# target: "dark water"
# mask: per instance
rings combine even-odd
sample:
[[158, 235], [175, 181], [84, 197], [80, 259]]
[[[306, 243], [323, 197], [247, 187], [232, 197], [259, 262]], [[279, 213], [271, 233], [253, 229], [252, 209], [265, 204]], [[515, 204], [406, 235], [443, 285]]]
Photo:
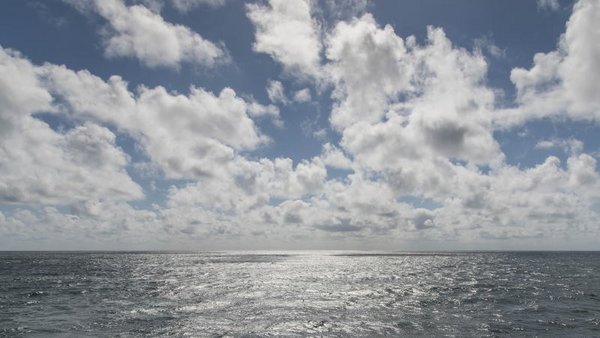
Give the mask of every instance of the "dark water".
[[245, 253], [13, 253], [0, 253], [0, 336], [69, 337], [100, 336], [291, 336], [306, 335], [347, 336], [513, 336], [517, 335], [600, 336], [600, 253], [496, 253], [358, 254], [316, 252], [269, 254]]

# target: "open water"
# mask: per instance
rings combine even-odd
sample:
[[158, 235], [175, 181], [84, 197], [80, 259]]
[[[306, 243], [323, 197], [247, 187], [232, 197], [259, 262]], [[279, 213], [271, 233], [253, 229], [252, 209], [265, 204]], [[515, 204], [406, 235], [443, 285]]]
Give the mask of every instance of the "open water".
[[600, 336], [600, 252], [486, 252], [430, 253], [273, 252], [166, 253], [62, 252], [1, 252], [0, 257], [0, 336], [21, 337], [172, 336], [176, 337], [237, 336], [436, 336]]

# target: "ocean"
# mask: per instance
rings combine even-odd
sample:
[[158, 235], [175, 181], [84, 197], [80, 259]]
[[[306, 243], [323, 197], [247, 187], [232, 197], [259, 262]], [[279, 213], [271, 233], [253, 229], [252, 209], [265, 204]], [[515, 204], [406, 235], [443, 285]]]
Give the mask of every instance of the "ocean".
[[434, 252], [428, 253], [388, 252], [289, 252], [0, 252], [0, 337], [113, 337], [156, 336], [164, 337], [279, 336], [541, 336], [600, 336], [600, 252]]

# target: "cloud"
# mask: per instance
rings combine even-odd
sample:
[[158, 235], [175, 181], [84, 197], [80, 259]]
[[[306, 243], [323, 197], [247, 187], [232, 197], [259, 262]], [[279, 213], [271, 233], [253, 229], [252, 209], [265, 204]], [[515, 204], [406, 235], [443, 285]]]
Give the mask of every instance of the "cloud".
[[506, 50], [501, 48], [496, 45], [490, 37], [485, 36], [480, 38], [475, 39], [474, 42], [475, 48], [485, 52], [495, 58], [506, 58]]
[[324, 0], [320, 2], [323, 5], [319, 8], [322, 8], [324, 13], [325, 19], [330, 22], [336, 22], [340, 20], [346, 20], [350, 19], [354, 17], [361, 16], [366, 10], [368, 6], [368, 0]]
[[316, 228], [317, 228], [324, 231], [331, 232], [353, 232], [361, 230], [361, 228], [362, 227], [349, 224], [346, 224], [342, 222], [342, 223], [338, 224], [328, 225], [321, 225], [323, 226], [317, 225]]
[[537, 0], [537, 7], [544, 10], [557, 11], [560, 7], [558, 0]]
[[170, 206], [191, 205], [201, 206], [208, 209], [225, 211], [234, 209], [239, 211], [243, 211], [268, 202], [271, 198], [288, 199], [300, 198], [317, 193], [323, 187], [326, 177], [326, 170], [322, 162], [317, 159], [310, 161], [303, 161], [293, 166], [292, 160], [287, 158], [263, 159], [252, 161], [241, 158], [236, 158], [235, 162], [221, 168], [226, 174], [216, 178], [207, 177], [185, 187], [171, 189], [169, 196]]
[[[278, 118], [278, 110], [272, 106], [264, 106], [254, 101], [246, 101], [238, 97], [232, 89], [224, 88], [218, 96], [193, 86], [188, 96], [168, 92], [162, 87], [151, 88], [139, 87], [136, 93], [129, 92], [126, 82], [116, 75], [105, 81], [85, 71], [75, 72], [64, 67], [50, 64], [35, 66], [13, 52], [3, 52], [3, 78], [18, 78], [2, 87], [2, 117], [8, 132], [2, 134], [10, 150], [3, 158], [2, 200], [9, 203], [68, 204], [72, 209], [61, 217], [99, 217], [110, 222], [109, 209], [98, 208], [95, 201], [106, 200], [112, 202], [142, 198], [141, 188], [130, 179], [124, 169], [130, 160], [115, 144], [115, 135], [101, 124], [107, 124], [132, 137], [151, 162], [146, 164], [159, 167], [167, 178], [193, 179], [195, 183], [180, 189], [171, 189], [170, 197], [177, 212], [184, 211], [186, 205], [206, 204], [207, 210], [202, 214], [186, 211], [190, 223], [179, 223], [187, 233], [196, 227], [195, 219], [218, 219], [220, 211], [234, 207], [242, 212], [245, 200], [249, 211], [256, 203], [274, 198], [295, 198], [317, 191], [327, 177], [324, 164], [318, 159], [300, 162], [293, 168], [291, 159], [248, 161], [237, 152], [254, 148], [269, 139], [260, 134], [251, 117], [259, 118], [265, 116]], [[62, 135], [31, 115], [41, 110], [73, 121], [77, 125]], [[149, 211], [144, 222], [163, 222], [173, 228], [177, 224], [176, 211], [162, 210], [160, 214]], [[129, 228], [141, 225], [132, 214]], [[92, 227], [103, 221], [97, 219], [83, 222]], [[44, 219], [33, 213], [31, 221], [43, 223]], [[8, 221], [12, 228], [16, 223], [12, 219]], [[60, 102], [59, 106], [53, 106], [52, 101]], [[28, 126], [20, 129], [20, 123]]]
[[222, 48], [202, 37], [185, 26], [168, 23], [158, 14], [141, 5], [126, 6], [121, 0], [97, 0], [92, 2], [74, 1], [74, 5], [80, 8], [86, 8], [93, 11], [108, 21], [108, 26], [102, 32], [105, 56], [109, 58], [124, 57], [135, 58], [148, 67], [163, 67], [178, 68], [183, 63], [195, 64], [210, 67], [220, 63], [228, 61], [228, 55]]
[[294, 92], [293, 99], [295, 102], [302, 103], [310, 102], [312, 100], [311, 93], [309, 88], [305, 88]]
[[203, 6], [208, 6], [214, 8], [224, 6], [227, 0], [171, 0], [171, 3], [174, 8], [183, 13], [186, 13], [198, 7]]
[[157, 223], [160, 219], [159, 215], [153, 211], [133, 209], [128, 203], [92, 200], [75, 204], [65, 209], [59, 209], [48, 206], [33, 210], [20, 209], [3, 218], [0, 214], [0, 231], [3, 235], [3, 247], [13, 247], [15, 241], [30, 241], [34, 239], [37, 244], [37, 249], [44, 248], [43, 244], [48, 245], [49, 250], [66, 246], [83, 250], [107, 248], [118, 249], [117, 243], [125, 241], [132, 247], [133, 245], [142, 246], [148, 242], [157, 243], [156, 238], [164, 235]]
[[338, 148], [330, 143], [326, 143], [323, 147], [323, 151], [321, 157], [324, 164], [331, 167], [341, 169], [351, 169], [352, 165], [352, 161]]
[[413, 219], [413, 223], [416, 230], [422, 230], [428, 228], [430, 228], [434, 226], [434, 218], [433, 214], [434, 213], [429, 210], [425, 209], [417, 209], [415, 215]]
[[127, 156], [115, 143], [116, 136], [108, 129], [90, 122], [86, 122], [66, 131], [55, 131], [46, 123], [34, 117], [36, 113], [57, 112], [52, 95], [39, 81], [40, 70], [17, 53], [10, 50], [0, 49], [0, 113], [1, 129], [0, 138], [2, 145], [0, 152], [0, 200], [4, 203], [24, 203], [65, 204], [92, 198], [118, 200], [128, 200], [139, 199], [144, 196], [141, 187], [132, 181], [125, 170], [128, 160]]
[[266, 88], [269, 99], [274, 103], [288, 104], [289, 102], [288, 98], [286, 97], [282, 83], [279, 81], [273, 80], [269, 80]]
[[340, 22], [329, 36], [327, 41], [326, 56], [330, 63], [329, 68], [330, 79], [336, 86], [332, 96], [340, 103], [335, 105], [331, 114], [331, 124], [339, 129], [360, 121], [375, 122], [384, 116], [388, 97], [396, 95], [399, 91], [409, 89], [410, 85], [409, 81], [412, 70], [402, 64], [402, 57], [406, 51], [403, 40], [397, 36], [389, 25], [383, 29], [379, 29], [373, 17], [369, 13], [349, 23]]
[[312, 19], [310, 1], [304, 0], [293, 2], [282, 0], [270, 0], [269, 5], [247, 4], [247, 15], [254, 25], [256, 30], [253, 48], [255, 52], [267, 54], [283, 66], [284, 71], [300, 78], [311, 79], [319, 79], [319, 72], [321, 44], [319, 36], [319, 32], [316, 21]]
[[[304, 1], [290, 6], [287, 2], [273, 1], [266, 5], [246, 5], [248, 18], [256, 25], [255, 51], [268, 54], [283, 66], [285, 72], [304, 80], [319, 79], [311, 87], [285, 92], [282, 82], [270, 81], [266, 87], [271, 103], [310, 102], [312, 93], [331, 93], [330, 125], [317, 130], [322, 139], [335, 132], [314, 157], [298, 161], [283, 157], [261, 158], [261, 147], [273, 141], [256, 125], [256, 120], [270, 118], [276, 126], [283, 124], [277, 106], [262, 104], [227, 87], [216, 93], [192, 86], [184, 93], [170, 92], [160, 86], [131, 88], [119, 75], [103, 79], [85, 70], [77, 71], [51, 64], [36, 66], [14, 52], [2, 50], [0, 66], [0, 141], [0, 198], [6, 203], [29, 203], [29, 207], [0, 213], [0, 238], [34, 238], [41, 236], [106, 238], [127, 238], [136, 243], [160, 240], [171, 243], [215, 243], [221, 240], [249, 246], [259, 237], [269, 241], [306, 242], [355, 238], [374, 247], [385, 241], [392, 243], [426, 240], [466, 243], [515, 238], [562, 239], [575, 235], [598, 234], [600, 178], [596, 159], [584, 152], [583, 142], [572, 138], [537, 139], [536, 149], [564, 148], [567, 158], [563, 163], [553, 155], [527, 169], [508, 164], [493, 132], [537, 117], [566, 115], [575, 118], [592, 118], [595, 97], [585, 92], [596, 87], [570, 63], [578, 62], [593, 75], [593, 50], [579, 46], [595, 33], [585, 29], [597, 11], [592, 2], [578, 2], [558, 50], [537, 56], [531, 70], [514, 70], [512, 79], [517, 88], [519, 106], [512, 111], [495, 108], [495, 91], [486, 84], [487, 61], [478, 45], [473, 51], [454, 46], [441, 28], [428, 27], [426, 41], [397, 35], [391, 25], [381, 26], [370, 13], [328, 26], [318, 21], [319, 11]], [[133, 168], [139, 176], [157, 178], [163, 187], [171, 185], [163, 200], [143, 210], [126, 202], [143, 196], [141, 189], [127, 174], [126, 168]], [[142, 154], [133, 162], [117, 145], [116, 135], [128, 135]], [[71, 126], [64, 130], [42, 122], [44, 116], [68, 121]], [[434, 207], [427, 209], [411, 200], [425, 200]], [[300, 36], [298, 46], [290, 36]]]
[[600, 85], [590, 74], [600, 74], [600, 47], [597, 42], [600, 38], [600, 31], [596, 24], [600, 18], [600, 4], [596, 1], [582, 0], [575, 3], [572, 14], [566, 26], [566, 31], [561, 37], [557, 49], [548, 53], [539, 53], [534, 56], [533, 67], [529, 69], [517, 68], [513, 69], [510, 77], [517, 90], [517, 108], [507, 109], [498, 113], [495, 122], [501, 127], [513, 126], [532, 119], [539, 119], [544, 117], [565, 118], [576, 120], [592, 120], [597, 122], [600, 117]]
[[233, 160], [237, 151], [250, 150], [270, 140], [261, 134], [250, 115], [257, 116], [269, 115], [277, 120], [278, 111], [272, 107], [264, 106], [243, 100], [231, 88], [225, 88], [217, 95], [200, 88], [191, 87], [188, 95], [167, 92], [165, 88], [159, 86], [154, 88], [139, 87], [136, 94], [129, 92], [126, 82], [117, 76], [113, 76], [106, 82], [86, 71], [75, 72], [61, 66], [45, 65], [46, 82], [65, 103], [69, 114], [76, 119], [90, 118], [103, 123], [113, 124], [120, 130], [131, 135], [138, 143], [151, 160], [163, 170], [167, 178], [194, 178], [216, 175], [220, 172], [220, 167]]
[[239, 157], [232, 164], [222, 168], [226, 175], [202, 178], [197, 181], [178, 188], [172, 187], [169, 191], [167, 205], [162, 211], [165, 215], [169, 215], [169, 223], [174, 230], [185, 228], [195, 229], [194, 232], [205, 232], [207, 226], [226, 226], [229, 231], [240, 233], [267, 232], [276, 238], [288, 236], [285, 229], [286, 224], [296, 224], [305, 228], [310, 217], [304, 213], [312, 211], [311, 204], [298, 199], [309, 198], [323, 189], [326, 176], [326, 171], [322, 163], [317, 160], [300, 162], [294, 166], [290, 159], [281, 158], [252, 161]]
[[567, 236], [578, 227], [580, 230], [592, 231], [597, 228], [593, 220], [595, 216], [589, 205], [598, 195], [599, 176], [595, 169], [596, 161], [588, 155], [582, 154], [569, 157], [566, 170], [561, 168], [559, 159], [551, 156], [543, 163], [524, 171], [508, 165], [482, 181], [483, 185], [469, 187], [471, 194], [479, 203], [471, 203], [466, 192], [459, 195], [440, 209], [436, 219], [443, 223], [451, 222], [456, 231], [462, 228], [466, 231], [470, 229], [475, 230], [470, 236], [477, 235], [477, 230], [500, 234], [507, 237], [547, 236], [552, 237], [559, 233]]
[[280, 112], [278, 107], [272, 104], [268, 105], [263, 105], [255, 101], [251, 100], [250, 101], [247, 106], [247, 112], [248, 116], [254, 119], [266, 117], [270, 119], [273, 124], [277, 127], [282, 128], [284, 125], [284, 123], [280, 116]]
[[461, 160], [481, 164], [500, 163], [502, 155], [492, 133], [492, 114], [494, 102], [494, 92], [483, 85], [487, 69], [486, 62], [480, 54], [453, 47], [441, 29], [429, 28], [427, 45], [418, 46], [413, 36], [408, 38], [406, 43], [395, 33], [391, 26], [378, 27], [372, 16], [366, 15], [349, 23], [341, 21], [328, 38], [327, 57], [331, 62], [328, 67], [336, 87], [333, 92], [334, 106], [330, 120], [333, 126], [342, 132], [341, 145], [363, 166], [377, 170], [391, 169], [396, 171], [401, 162], [410, 167], [410, 161], [439, 157]]
[[578, 154], [582, 152], [584, 146], [582, 141], [573, 138], [565, 139], [555, 138], [544, 140], [538, 141], [535, 146], [536, 149], [546, 149], [560, 148], [566, 153]]

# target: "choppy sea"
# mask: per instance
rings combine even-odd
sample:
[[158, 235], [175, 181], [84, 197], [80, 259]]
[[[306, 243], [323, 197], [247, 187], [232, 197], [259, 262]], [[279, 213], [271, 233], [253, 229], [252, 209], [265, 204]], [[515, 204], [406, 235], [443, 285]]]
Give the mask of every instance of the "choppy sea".
[[21, 337], [171, 336], [176, 337], [244, 336], [435, 336], [600, 336], [600, 252], [456, 252], [408, 253], [322, 252], [307, 252], [0, 252], [0, 336]]

